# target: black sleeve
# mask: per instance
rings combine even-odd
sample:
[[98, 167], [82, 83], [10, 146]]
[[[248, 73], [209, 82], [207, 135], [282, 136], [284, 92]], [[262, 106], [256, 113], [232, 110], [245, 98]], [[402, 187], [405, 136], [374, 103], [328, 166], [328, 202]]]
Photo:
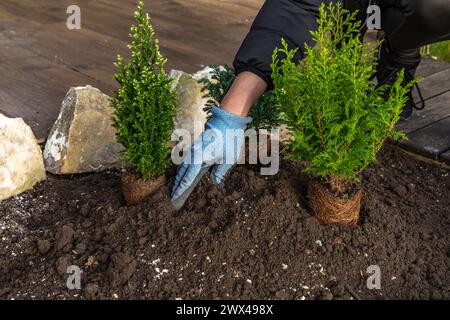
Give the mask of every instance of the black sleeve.
[[316, 21], [319, 15], [319, 7], [321, 3], [328, 3], [331, 1], [319, 0], [266, 0], [264, 5], [255, 19], [250, 31], [243, 42], [235, 57], [234, 64], [236, 75], [244, 71], [249, 71], [259, 76], [267, 82], [269, 89], [273, 89], [273, 85], [271, 77], [272, 69], [271, 71], [272, 56], [275, 48], [281, 46], [281, 39], [284, 38], [289, 45], [290, 49], [299, 48], [298, 54], [295, 58], [299, 60], [303, 58], [303, 49], [305, 44], [313, 45], [310, 30], [314, 30], [318, 27]]
[[[416, 49], [428, 44], [450, 39], [450, 0], [426, 0], [419, 1], [415, 0], [382, 0], [386, 7], [382, 10], [381, 19], [381, 24], [388, 40], [390, 48], [398, 51]], [[394, 5], [388, 6], [390, 2], [401, 3], [398, 7]]]

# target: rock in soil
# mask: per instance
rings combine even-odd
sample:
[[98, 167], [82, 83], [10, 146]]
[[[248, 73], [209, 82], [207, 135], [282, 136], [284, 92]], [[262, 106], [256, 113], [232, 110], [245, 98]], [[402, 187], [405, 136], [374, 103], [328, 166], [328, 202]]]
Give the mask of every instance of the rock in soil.
[[87, 299], [95, 299], [99, 291], [99, 287], [98, 284], [88, 283], [85, 288], [84, 290], [84, 294], [86, 298]]
[[122, 253], [117, 253], [112, 256], [110, 270], [111, 280], [111, 284], [113, 287], [120, 286], [126, 284], [136, 271], [137, 261], [133, 260], [129, 255]]
[[323, 289], [319, 297], [320, 300], [333, 300], [333, 294], [329, 291], [331, 290], [325, 289]]
[[66, 274], [67, 270], [67, 269], [71, 264], [71, 257], [67, 255], [66, 255], [57, 259], [55, 266], [56, 270], [59, 275], [63, 275]]
[[37, 239], [37, 247], [38, 251], [41, 255], [45, 255], [50, 249], [51, 245], [49, 240], [43, 240], [39, 239], [38, 241]]
[[[151, 198], [134, 207], [125, 207], [121, 193], [120, 172], [114, 171], [69, 177], [50, 177], [19, 197], [0, 202], [0, 299], [24, 299], [32, 297], [46, 299], [176, 299], [355, 299], [354, 295], [362, 299], [449, 299], [450, 209], [450, 170], [419, 161], [388, 144], [379, 155], [380, 164], [367, 169], [362, 180], [364, 193], [359, 224], [352, 228], [320, 224], [312, 217], [304, 201], [308, 176], [300, 173], [301, 165], [282, 160], [279, 174], [272, 176], [260, 176], [258, 166], [237, 166], [230, 175], [224, 189], [214, 188], [207, 174], [180, 212], [173, 213], [164, 188], [156, 200]], [[82, 290], [70, 291], [66, 287], [68, 265], [78, 265], [82, 271]], [[367, 289], [368, 266], [379, 265], [381, 272], [381, 290]], [[414, 183], [415, 195], [409, 196], [410, 190], [392, 190], [395, 185], [407, 186]], [[173, 180], [176, 171], [174, 167], [167, 175]]]
[[58, 251], [67, 252], [65, 253], [69, 252], [72, 246], [73, 239], [75, 232], [72, 227], [68, 225], [64, 225], [63, 227], [59, 229], [56, 233], [55, 240], [55, 249]]

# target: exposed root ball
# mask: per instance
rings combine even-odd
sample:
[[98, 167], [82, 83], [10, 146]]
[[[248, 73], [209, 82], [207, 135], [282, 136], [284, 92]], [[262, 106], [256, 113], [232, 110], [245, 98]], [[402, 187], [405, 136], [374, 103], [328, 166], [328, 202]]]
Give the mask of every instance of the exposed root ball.
[[312, 210], [314, 216], [322, 223], [335, 223], [351, 225], [355, 225], [358, 223], [362, 196], [362, 190], [358, 189], [349, 200], [335, 195], [327, 189], [327, 186], [322, 184], [316, 180], [311, 180], [308, 185], [308, 203]]
[[122, 189], [125, 200], [128, 206], [133, 206], [138, 204], [148, 198], [162, 187], [167, 184], [166, 176], [160, 176], [154, 179], [146, 181], [139, 175], [137, 174], [127, 172], [123, 174], [121, 181], [122, 183]]

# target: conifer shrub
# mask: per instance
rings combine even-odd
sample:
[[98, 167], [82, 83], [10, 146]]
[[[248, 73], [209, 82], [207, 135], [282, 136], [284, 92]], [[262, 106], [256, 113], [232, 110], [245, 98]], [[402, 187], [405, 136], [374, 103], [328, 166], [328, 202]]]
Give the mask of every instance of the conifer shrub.
[[130, 38], [131, 42], [128, 46], [131, 52], [131, 59], [127, 62], [119, 55], [115, 64], [119, 72], [113, 78], [119, 83], [120, 87], [116, 92], [112, 104], [114, 109], [113, 118], [113, 124], [117, 131], [117, 139], [124, 147], [123, 155], [126, 163], [146, 180], [163, 174], [170, 164], [169, 151], [169, 143], [174, 126], [173, 119], [176, 111], [175, 106], [176, 94], [172, 88], [172, 80], [166, 73], [164, 69], [166, 59], [161, 55], [158, 43], [148, 14], [144, 12], [144, 2], [139, 2], [134, 16], [137, 23], [131, 27]]
[[[211, 80], [207, 78], [200, 79], [199, 82], [203, 84], [203, 90], [206, 98], [209, 98], [204, 109], [210, 117], [211, 108], [220, 104], [228, 92], [235, 79], [235, 73], [233, 68], [229, 66], [210, 65], [209, 67], [212, 68], [212, 75]], [[250, 116], [254, 119], [248, 127], [257, 130], [265, 129], [269, 130], [278, 126], [280, 123], [278, 108], [276, 99], [273, 91], [268, 91], [252, 106], [249, 117]]]
[[377, 153], [388, 138], [407, 138], [394, 127], [407, 100], [407, 94], [411, 85], [402, 86], [404, 72], [400, 72], [397, 81], [391, 86], [386, 85], [377, 87], [371, 79], [376, 63], [376, 49], [371, 49], [360, 41], [359, 34], [360, 23], [355, 20], [356, 12], [350, 12], [342, 8], [340, 4], [327, 6], [321, 5], [317, 31], [310, 31], [316, 44], [314, 47], [306, 45], [305, 50], [306, 57], [301, 61], [294, 61], [296, 49], [290, 50], [286, 42], [282, 40], [282, 47], [275, 50], [272, 63], [275, 92], [283, 120], [293, 132], [293, 139], [290, 145], [289, 158], [304, 161], [308, 164], [306, 170], [321, 177], [337, 190], [344, 185], [351, 185], [359, 181], [359, 174], [370, 164], [375, 162]]

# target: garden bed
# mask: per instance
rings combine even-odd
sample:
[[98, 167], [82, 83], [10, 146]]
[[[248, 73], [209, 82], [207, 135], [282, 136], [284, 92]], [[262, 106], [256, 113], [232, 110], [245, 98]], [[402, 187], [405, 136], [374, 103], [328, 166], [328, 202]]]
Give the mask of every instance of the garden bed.
[[[449, 299], [450, 217], [450, 169], [417, 160], [391, 145], [387, 145], [379, 155], [380, 163], [365, 170], [362, 184], [364, 192], [360, 222], [355, 228], [320, 225], [310, 214], [304, 199], [308, 176], [299, 173], [301, 168], [297, 163], [283, 161], [278, 176], [261, 177], [256, 166], [239, 166], [231, 173], [224, 191], [212, 186], [207, 177], [202, 180], [182, 211], [173, 214], [167, 198], [168, 190], [162, 190], [153, 198], [135, 207], [124, 207], [119, 172], [63, 177], [52, 176], [29, 192], [0, 203], [0, 299], [45, 298], [104, 298], [108, 299], [147, 298], [297, 299], [420, 298]], [[67, 290], [65, 269], [69, 264], [82, 267], [82, 290]], [[381, 290], [367, 290], [366, 271], [371, 264], [381, 267]], [[174, 167], [168, 175], [171, 179], [175, 173]]]

